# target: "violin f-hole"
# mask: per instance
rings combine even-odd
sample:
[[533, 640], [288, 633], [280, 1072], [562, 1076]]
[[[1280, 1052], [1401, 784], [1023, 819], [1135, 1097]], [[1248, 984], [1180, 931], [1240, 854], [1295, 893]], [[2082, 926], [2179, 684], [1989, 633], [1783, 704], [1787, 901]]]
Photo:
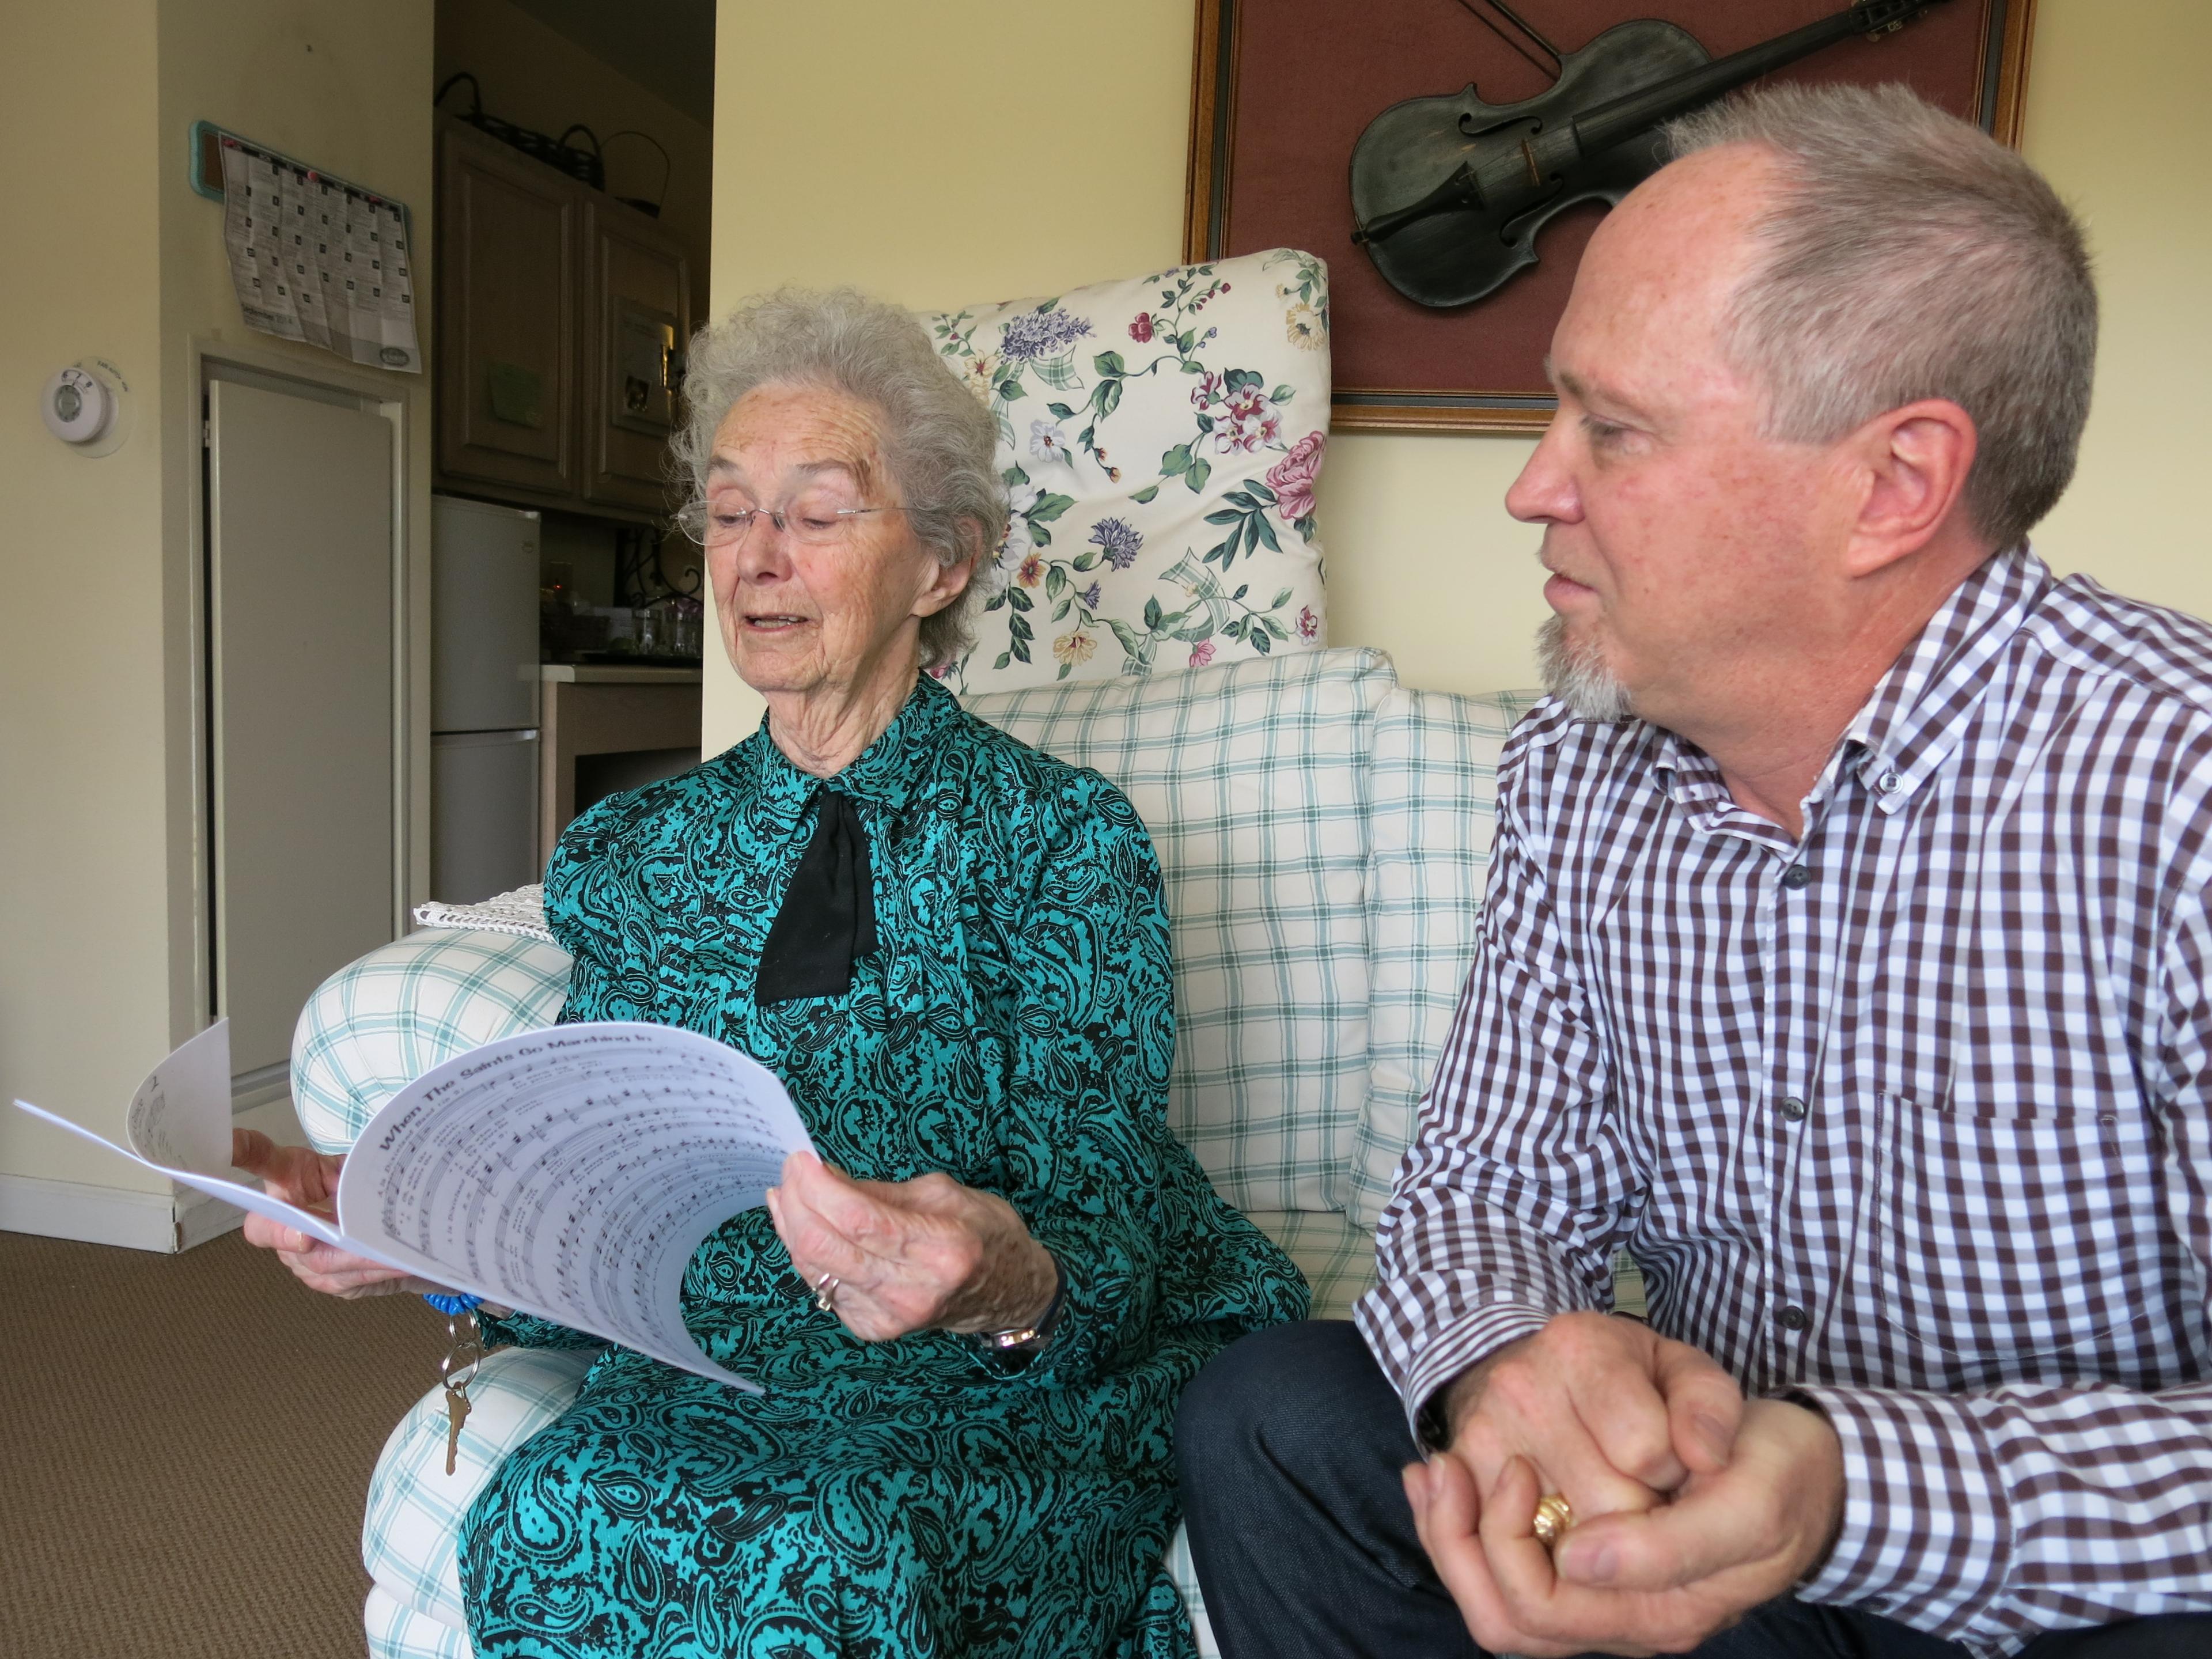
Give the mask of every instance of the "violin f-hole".
[[[1462, 135], [1470, 138], [1479, 138], [1503, 131], [1515, 126], [1526, 125], [1529, 137], [1543, 131], [1542, 119], [1524, 114], [1512, 115], [1477, 126], [1470, 124], [1476, 118], [1474, 112], [1470, 111], [1459, 116], [1458, 125]], [[1470, 97], [1474, 94], [1474, 88], [1472, 85], [1466, 91]]]

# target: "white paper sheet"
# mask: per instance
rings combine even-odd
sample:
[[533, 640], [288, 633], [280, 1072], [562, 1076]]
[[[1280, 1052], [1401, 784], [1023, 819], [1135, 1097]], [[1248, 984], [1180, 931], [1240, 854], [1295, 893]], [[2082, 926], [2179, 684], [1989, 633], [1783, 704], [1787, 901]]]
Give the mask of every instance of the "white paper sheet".
[[214, 1172], [228, 1167], [230, 1108], [228, 1024], [221, 1022], [170, 1055], [143, 1084], [127, 1115], [128, 1149], [19, 1099], [17, 1106], [204, 1191], [356, 1253], [623, 1345], [690, 1372], [757, 1392], [757, 1385], [708, 1360], [681, 1321], [680, 1278], [697, 1244], [728, 1218], [761, 1204], [788, 1154], [811, 1143], [780, 1080], [745, 1054], [698, 1035], [648, 1024], [582, 1024], [520, 1034], [458, 1056], [398, 1092], [366, 1127], [341, 1172], [336, 1225]]

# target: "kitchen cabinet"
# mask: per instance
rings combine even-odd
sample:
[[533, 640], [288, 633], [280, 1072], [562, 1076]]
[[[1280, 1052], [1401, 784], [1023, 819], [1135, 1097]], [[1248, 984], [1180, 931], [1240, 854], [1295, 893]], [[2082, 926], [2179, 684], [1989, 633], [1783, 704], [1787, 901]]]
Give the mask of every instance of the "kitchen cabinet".
[[665, 456], [674, 424], [682, 351], [691, 325], [689, 264], [681, 245], [653, 219], [450, 118], [441, 118], [435, 334], [436, 488], [474, 496], [634, 520], [660, 519], [670, 510]]
[[621, 204], [600, 198], [587, 204], [584, 232], [587, 258], [585, 277], [584, 497], [593, 503], [611, 503], [665, 513], [667, 509], [667, 447], [677, 417], [674, 369], [689, 339], [689, 266], [681, 248], [651, 220]]
[[579, 186], [550, 168], [455, 122], [443, 133], [437, 199], [435, 360], [437, 452], [441, 479], [526, 492], [532, 502], [574, 498], [580, 490], [576, 420], [583, 204]]

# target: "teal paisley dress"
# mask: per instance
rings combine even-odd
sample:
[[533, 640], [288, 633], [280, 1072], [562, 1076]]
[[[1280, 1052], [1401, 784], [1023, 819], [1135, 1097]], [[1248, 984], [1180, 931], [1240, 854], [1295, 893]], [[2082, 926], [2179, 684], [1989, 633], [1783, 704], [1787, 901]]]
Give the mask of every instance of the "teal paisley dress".
[[[871, 1345], [816, 1308], [762, 1209], [732, 1218], [694, 1255], [683, 1287], [686, 1323], [713, 1358], [766, 1385], [755, 1397], [617, 1348], [597, 1361], [572, 1408], [511, 1455], [465, 1517], [460, 1561], [471, 1634], [480, 1659], [620, 1655], [622, 1659], [986, 1659], [989, 1656], [1172, 1656], [1190, 1651], [1189, 1625], [1159, 1564], [1176, 1517], [1170, 1429], [1180, 1390], [1235, 1336], [1306, 1313], [1308, 1291], [1284, 1254], [1219, 1199], [1164, 1118], [1174, 1036], [1167, 923], [1158, 866], [1142, 823], [1112, 784], [1033, 750], [970, 716], [926, 677], [889, 731], [827, 784], [796, 770], [762, 732], [687, 775], [608, 799], [566, 832], [547, 872], [548, 921], [576, 961], [563, 1020], [642, 1019], [678, 1025], [736, 1045], [781, 1076], [824, 1158], [860, 1177], [897, 1182], [936, 1170], [1007, 1199], [1062, 1267], [1066, 1306], [1049, 1346], [1024, 1369], [989, 1364], [967, 1340], [933, 1331]], [[869, 837], [877, 940], [843, 994], [757, 1004], [755, 971], [826, 787], [844, 793]], [[593, 1339], [520, 1316], [489, 1322], [492, 1340], [595, 1346]]]

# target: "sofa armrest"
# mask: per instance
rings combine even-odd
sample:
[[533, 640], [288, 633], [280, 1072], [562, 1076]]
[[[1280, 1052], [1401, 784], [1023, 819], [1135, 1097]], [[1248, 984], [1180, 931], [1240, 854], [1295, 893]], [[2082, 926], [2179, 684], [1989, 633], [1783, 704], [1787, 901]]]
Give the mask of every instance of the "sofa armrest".
[[544, 939], [484, 930], [425, 928], [370, 952], [331, 976], [308, 1000], [295, 1030], [292, 1054], [292, 1089], [298, 1115], [313, 1144], [325, 1152], [344, 1152], [383, 1103], [406, 1084], [456, 1054], [507, 1035], [553, 1024], [564, 1004], [572, 959], [559, 946]]

